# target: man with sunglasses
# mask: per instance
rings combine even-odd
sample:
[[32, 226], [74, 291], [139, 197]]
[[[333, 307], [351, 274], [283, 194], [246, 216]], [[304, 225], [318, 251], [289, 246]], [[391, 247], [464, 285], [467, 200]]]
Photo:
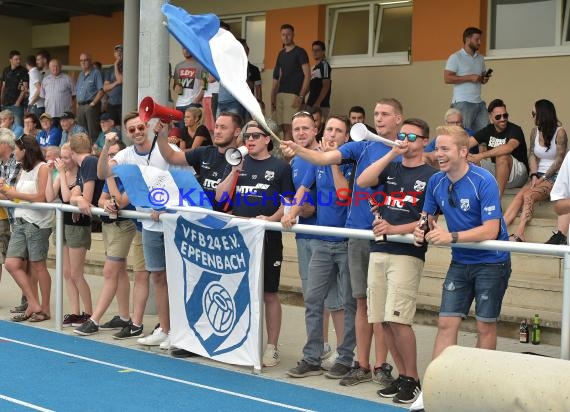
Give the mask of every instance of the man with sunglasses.
[[[281, 200], [283, 196], [290, 197], [294, 194], [290, 165], [270, 154], [273, 146], [269, 132], [265, 130], [255, 121], [250, 121], [244, 127], [243, 140], [248, 152], [241, 164], [232, 167], [232, 171], [223, 181], [218, 184], [216, 191], [216, 199], [220, 201], [232, 193], [233, 214], [237, 216], [256, 218], [275, 222], [279, 222], [283, 215], [284, 207]], [[266, 231], [264, 241], [264, 296], [267, 336], [267, 344], [262, 360], [264, 366], [269, 367], [278, 365], [280, 361], [278, 346], [278, 340], [281, 327], [282, 310], [277, 292], [279, 287], [282, 261], [283, 257], [282, 233], [278, 231]], [[235, 191], [231, 189], [235, 183]]]
[[521, 127], [508, 121], [509, 117], [505, 103], [500, 99], [495, 99], [488, 105], [488, 111], [491, 124], [476, 132], [474, 136], [469, 138], [469, 148], [481, 144], [487, 148], [478, 154], [470, 154], [467, 159], [476, 164], [481, 163], [482, 167], [494, 174], [499, 186], [500, 195], [503, 195], [505, 188], [515, 188], [522, 187], [528, 179], [528, 172], [529, 168], [526, 141]]
[[[427, 215], [431, 229], [427, 234], [417, 225], [414, 231], [415, 246], [423, 246], [424, 240], [435, 245], [496, 240], [508, 241], [508, 233], [502, 215], [499, 191], [496, 181], [488, 171], [467, 161], [469, 142], [469, 135], [459, 126], [444, 126], [437, 129], [436, 156], [441, 171], [430, 178], [426, 189], [422, 215]], [[477, 348], [495, 350], [497, 340], [497, 323], [511, 271], [510, 253], [496, 250], [479, 250], [459, 248], [452, 248], [452, 260], [443, 284], [443, 292], [438, 324], [438, 330], [433, 351], [433, 358], [437, 357], [446, 347], [457, 344], [457, 337], [461, 321], [467, 317], [471, 304], [475, 300], [475, 312], [478, 336]], [[434, 218], [440, 211], [445, 217], [447, 228], [436, 223]], [[421, 395], [409, 410], [423, 410], [423, 399]]]

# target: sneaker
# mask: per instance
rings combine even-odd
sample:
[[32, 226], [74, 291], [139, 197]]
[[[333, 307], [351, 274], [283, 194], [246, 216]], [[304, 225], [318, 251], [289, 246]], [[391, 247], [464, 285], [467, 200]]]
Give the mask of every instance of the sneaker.
[[170, 355], [176, 358], [183, 358], [196, 357], [201, 356], [197, 354], [186, 350], [184, 349], [173, 349], [170, 353], [172, 354]]
[[75, 333], [82, 336], [88, 336], [97, 333], [99, 330], [99, 326], [94, 323], [93, 320], [89, 319], [73, 331]]
[[383, 363], [380, 367], [374, 369], [372, 380], [380, 385], [382, 389], [389, 387], [395, 380], [391, 373], [393, 369], [391, 365], [387, 363]]
[[321, 363], [321, 369], [327, 371], [333, 368], [336, 363], [336, 361], [338, 358], [338, 354], [336, 351], [333, 356], [331, 356], [327, 359], [322, 362]]
[[400, 390], [402, 385], [403, 379], [405, 379], [405, 377], [401, 375], [387, 387], [383, 389], [378, 390], [377, 393], [380, 397], [387, 398], [392, 398], [396, 396]]
[[421, 387], [420, 383], [413, 378], [409, 377], [404, 377], [401, 382], [400, 391], [393, 397], [393, 402], [398, 403], [409, 404], [415, 402], [418, 398], [421, 392]]
[[412, 404], [409, 409], [409, 411], [419, 412], [423, 412], [424, 410], [423, 394], [424, 393], [420, 392], [417, 398]]
[[145, 335], [143, 335], [143, 325], [139, 326], [136, 326], [131, 322], [117, 333], [113, 335], [113, 339], [122, 340], [133, 338], [140, 338]]
[[556, 231], [558, 232], [553, 232], [553, 235], [544, 243], [547, 244], [562, 245], [566, 245], [567, 243], [567, 236], [566, 236], [560, 231]]
[[129, 326], [130, 322], [130, 321], [123, 321], [119, 315], [115, 316], [109, 321], [105, 323], [100, 325], [99, 328], [101, 330], [120, 330], [127, 326]]
[[154, 330], [152, 334], [146, 337], [137, 339], [137, 343], [139, 344], [147, 346], [158, 346], [167, 339], [168, 339], [168, 335], [162, 331], [162, 328], [158, 328]]
[[333, 353], [331, 346], [330, 347], [329, 343], [325, 342], [324, 345], [323, 351], [321, 355], [321, 360], [325, 360], [329, 358]]
[[89, 320], [91, 316], [90, 314], [87, 314], [84, 312], [76, 318], [71, 324], [71, 326], [76, 327], [81, 326], [81, 325]]
[[267, 344], [262, 360], [263, 366], [267, 367], [271, 367], [276, 366], [280, 363], [280, 358], [278, 349], [273, 345], [269, 344]]
[[169, 334], [168, 334], [166, 339], [162, 342], [160, 343], [159, 348], [162, 350], [170, 350], [171, 348], [171, 343]]
[[351, 367], [338, 363], [336, 363], [325, 373], [325, 377], [331, 379], [341, 379], [351, 371]]
[[[74, 326], [74, 323], [77, 323], [80, 317], [80, 315], [72, 314], [65, 314], [64, 317], [62, 325], [64, 327], [70, 327]], [[78, 326], [81, 324], [77, 325]]]
[[322, 375], [323, 371], [321, 370], [320, 365], [312, 365], [308, 363], [304, 360], [298, 362], [297, 366], [291, 369], [286, 372], [290, 377], [299, 378]]
[[372, 380], [372, 373], [370, 369], [361, 368], [357, 362], [356, 362], [354, 367], [340, 380], [340, 386], [353, 386], [361, 383], [368, 382]]

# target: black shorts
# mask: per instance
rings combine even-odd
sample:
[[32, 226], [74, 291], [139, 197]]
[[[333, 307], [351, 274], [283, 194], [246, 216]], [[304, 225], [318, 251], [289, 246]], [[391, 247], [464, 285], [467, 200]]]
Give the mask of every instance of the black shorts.
[[264, 239], [264, 292], [271, 293], [276, 293], [279, 289], [281, 269], [283, 257], [282, 233], [274, 231], [266, 231]]

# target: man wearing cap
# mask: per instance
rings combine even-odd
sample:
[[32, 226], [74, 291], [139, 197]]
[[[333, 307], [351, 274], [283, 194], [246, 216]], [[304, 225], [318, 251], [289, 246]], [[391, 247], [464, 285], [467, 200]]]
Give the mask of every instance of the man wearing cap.
[[80, 55], [80, 65], [82, 70], [79, 74], [76, 85], [77, 115], [77, 123], [86, 128], [90, 137], [92, 142], [96, 141], [99, 131], [99, 118], [101, 110], [101, 106], [100, 102], [104, 95], [103, 86], [103, 80], [100, 71], [93, 65], [91, 57], [87, 52]]
[[36, 134], [36, 139], [41, 148], [45, 148], [49, 146], [59, 146], [61, 142], [62, 135], [62, 131], [57, 127], [54, 124], [53, 118], [47, 113], [43, 113], [40, 117], [41, 130]]
[[45, 99], [45, 112], [49, 114], [52, 118], [56, 118], [63, 112], [72, 110], [72, 97], [75, 96], [75, 88], [74, 84], [68, 75], [61, 72], [61, 63], [55, 58], [49, 61], [49, 68], [50, 74], [43, 79], [40, 93], [40, 97]]
[[70, 111], [64, 111], [59, 117], [60, 122], [60, 126], [62, 130], [62, 135], [60, 145], [64, 144], [68, 141], [71, 136], [77, 133], [87, 133], [86, 129], [80, 125], [75, 122], [75, 115]]
[[101, 114], [100, 119], [100, 123], [101, 131], [99, 134], [96, 142], [93, 146], [93, 154], [98, 156], [105, 143], [105, 134], [112, 132], [116, 133], [119, 139], [121, 139], [121, 131], [119, 127], [117, 127], [114, 119], [111, 113], [107, 112]]
[[114, 47], [113, 55], [115, 60], [113, 67], [106, 71], [103, 88], [108, 97], [107, 111], [111, 116], [115, 124], [120, 124], [122, 116], [122, 94], [123, 72], [123, 44], [119, 44]]

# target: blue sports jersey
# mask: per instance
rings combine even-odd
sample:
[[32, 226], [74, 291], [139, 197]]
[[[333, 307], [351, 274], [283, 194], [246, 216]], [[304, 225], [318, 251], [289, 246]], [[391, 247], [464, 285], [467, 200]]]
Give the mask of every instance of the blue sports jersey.
[[[295, 190], [299, 189], [308, 170], [314, 166], [311, 163], [297, 156], [295, 156], [290, 163], [292, 171], [292, 177]], [[305, 218], [299, 216], [299, 224], [315, 225], [317, 220], [316, 211], [312, 216]], [[310, 239], [315, 238], [315, 235], [300, 233], [296, 233], [295, 239]], [[309, 194], [312, 204], [316, 205], [316, 191], [312, 189]], [[309, 185], [304, 187], [311, 189]]]
[[[438, 172], [430, 178], [425, 195], [423, 210], [433, 216], [439, 208], [445, 217], [449, 232], [458, 232], [468, 230], [480, 226], [486, 221], [500, 218], [500, 230], [497, 240], [508, 240], [508, 233], [502, 214], [499, 191], [494, 177], [486, 170], [470, 163], [468, 172], [450, 187], [452, 182], [444, 172]], [[452, 260], [461, 264], [494, 263], [503, 262], [510, 258], [509, 252], [488, 250], [480, 250], [460, 248], [452, 248]]]

